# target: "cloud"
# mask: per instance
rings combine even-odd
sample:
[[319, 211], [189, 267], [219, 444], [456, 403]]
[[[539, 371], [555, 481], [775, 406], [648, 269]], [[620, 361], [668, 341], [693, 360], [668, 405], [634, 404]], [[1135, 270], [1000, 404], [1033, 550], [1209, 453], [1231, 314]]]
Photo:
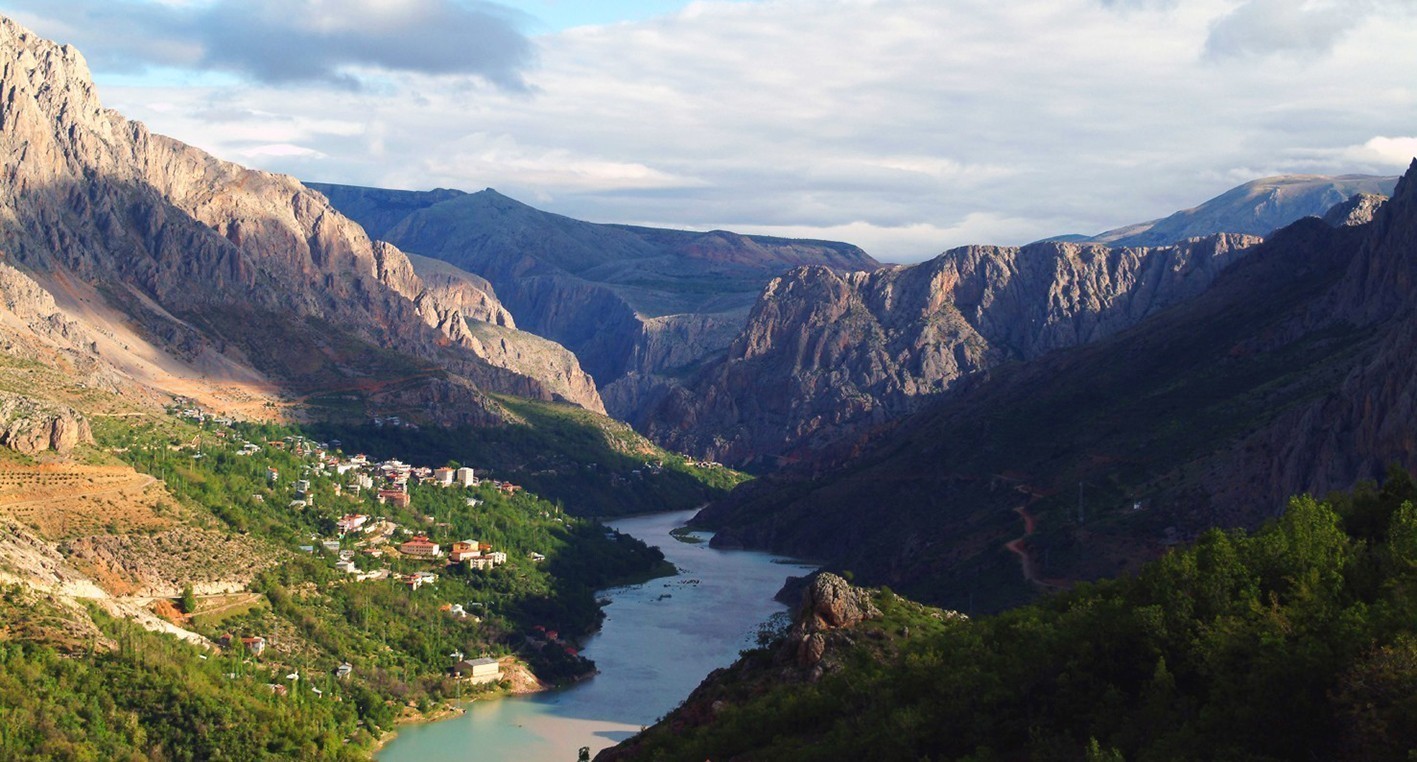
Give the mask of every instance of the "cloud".
[[368, 72], [413, 72], [436, 75], [473, 75], [510, 90], [525, 89], [523, 73], [532, 61], [532, 45], [519, 29], [529, 18], [501, 5], [477, 0], [218, 0], [202, 3], [159, 3], [136, 0], [69, 0], [55, 5], [51, 0], [13, 0], [6, 4], [20, 8], [41, 33], [77, 45], [96, 66], [135, 72], [156, 66], [227, 72], [270, 84], [321, 82], [347, 88], [359, 88]]
[[[74, 37], [93, 65], [105, 104], [215, 154], [308, 179], [398, 188], [488, 187], [573, 218], [701, 229], [721, 228], [850, 240], [886, 261], [913, 261], [965, 243], [1022, 243], [1055, 233], [1091, 233], [1167, 215], [1259, 176], [1286, 173], [1398, 173], [1398, 157], [1417, 120], [1417, 24], [1393, 22], [1407, 1], [1373, 0], [1317, 55], [1209, 52], [1210, 41], [1250, 0], [1013, 0], [773, 0], [766, 2], [699, 2], [678, 14], [643, 21], [575, 29], [531, 38], [525, 92], [431, 71], [344, 67], [335, 72], [362, 78], [360, 90], [321, 80], [299, 87], [223, 78], [160, 85], [117, 76]], [[261, 146], [293, 145], [324, 155], [279, 155]], [[1294, 2], [1294, 14], [1316, 13], [1323, 3]]]
[[1399, 172], [1406, 169], [1417, 157], [1417, 137], [1395, 137], [1375, 136], [1361, 145], [1349, 147], [1341, 152], [1343, 158], [1356, 164], [1375, 167], [1388, 171]]
[[1206, 41], [1206, 53], [1212, 57], [1257, 56], [1276, 54], [1305, 55], [1328, 54], [1337, 42], [1362, 22], [1365, 18], [1389, 4], [1379, 0], [1247, 0], [1238, 7], [1215, 22]]

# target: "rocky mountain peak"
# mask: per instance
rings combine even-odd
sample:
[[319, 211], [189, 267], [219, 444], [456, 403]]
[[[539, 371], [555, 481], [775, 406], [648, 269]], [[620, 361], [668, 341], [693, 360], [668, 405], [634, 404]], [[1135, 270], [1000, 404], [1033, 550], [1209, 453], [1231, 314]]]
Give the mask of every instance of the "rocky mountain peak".
[[[518, 341], [508, 316], [489, 289], [428, 288], [401, 250], [371, 239], [362, 227], [335, 210], [325, 196], [291, 177], [247, 169], [150, 131], [102, 107], [82, 57], [74, 49], [44, 40], [8, 19], [0, 19], [0, 234], [0, 254], [46, 287], [66, 290], [55, 295], [66, 310], [99, 303], [137, 339], [169, 355], [149, 380], [193, 373], [176, 367], [185, 363], [243, 367], [233, 375], [310, 391], [348, 376], [391, 375], [389, 380], [410, 378], [410, 367], [454, 369], [456, 380], [415, 373], [448, 416], [447, 423], [492, 423], [501, 419], [498, 407], [480, 389], [548, 399], [559, 396], [603, 410], [593, 383], [565, 352], [547, 364], [557, 381], [542, 384], [540, 363], [517, 365], [502, 346]], [[511, 332], [490, 361], [467, 336], [466, 322], [488, 318]], [[130, 342], [96, 343], [114, 367], [134, 366]], [[400, 406], [419, 399], [422, 392], [400, 382]], [[392, 348], [401, 362], [353, 348]]]
[[665, 396], [649, 419], [650, 432], [671, 446], [737, 464], [810, 450], [912, 412], [965, 377], [1008, 360], [1027, 360], [1056, 349], [1091, 342], [1114, 334], [1153, 313], [1202, 293], [1219, 273], [1261, 240], [1252, 236], [1220, 234], [1159, 248], [1122, 248], [1048, 241], [1021, 247], [973, 246], [957, 248], [919, 265], [849, 272], [820, 266], [795, 268], [769, 282], [724, 359], [703, 369], [686, 390]]

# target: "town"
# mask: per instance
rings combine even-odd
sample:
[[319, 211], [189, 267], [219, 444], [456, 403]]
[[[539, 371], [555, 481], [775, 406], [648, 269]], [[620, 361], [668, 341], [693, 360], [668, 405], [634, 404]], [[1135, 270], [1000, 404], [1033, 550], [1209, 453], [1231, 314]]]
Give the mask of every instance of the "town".
[[[507, 685], [504, 669], [524, 661], [547, 680], [574, 679], [593, 673], [594, 665], [580, 656], [576, 639], [560, 633], [587, 634], [599, 619], [594, 609], [567, 617], [541, 604], [529, 605], [517, 591], [546, 589], [545, 574], [534, 572], [570, 544], [554, 538], [577, 531], [597, 544], [619, 544], [620, 536], [565, 514], [559, 505], [549, 504], [510, 481], [494, 478], [470, 465], [416, 466], [391, 457], [383, 460], [343, 452], [341, 440], [322, 442], [293, 432], [265, 438], [258, 429], [185, 404], [169, 411], [200, 428], [200, 434], [174, 447], [196, 465], [212, 469], [219, 460], [227, 468], [258, 475], [245, 501], [255, 514], [271, 513], [282, 523], [314, 530], [298, 536], [290, 550], [323, 565], [333, 573], [321, 586], [331, 594], [358, 597], [357, 586], [376, 585], [369, 594], [386, 596], [390, 585], [403, 591], [413, 606], [427, 588], [442, 590], [431, 600], [452, 631], [462, 628], [464, 635], [445, 652], [445, 677], [470, 686]], [[249, 659], [275, 660], [284, 671], [284, 656], [299, 649], [285, 643], [268, 618], [235, 621], [244, 628], [213, 632], [212, 639], [225, 649], [235, 649]], [[333, 653], [339, 664], [326, 670], [342, 681], [356, 671], [359, 660]], [[285, 694], [289, 684], [274, 679], [269, 690]], [[465, 659], [464, 650], [481, 650], [479, 658]]]

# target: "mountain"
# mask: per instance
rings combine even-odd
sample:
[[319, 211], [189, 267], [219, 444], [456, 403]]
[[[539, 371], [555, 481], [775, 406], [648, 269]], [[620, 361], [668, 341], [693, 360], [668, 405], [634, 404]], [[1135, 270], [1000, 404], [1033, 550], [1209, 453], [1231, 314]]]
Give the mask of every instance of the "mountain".
[[1223, 232], [1263, 236], [1307, 216], [1322, 216], [1331, 208], [1357, 194], [1390, 195], [1398, 177], [1359, 175], [1282, 175], [1259, 179], [1238, 186], [1193, 208], [1177, 212], [1164, 218], [1117, 228], [1093, 236], [1071, 235], [1056, 237], [1052, 240], [1101, 243], [1117, 246], [1158, 246]]
[[800, 458], [860, 429], [899, 418], [918, 409], [971, 373], [1107, 337], [1158, 311], [1196, 296], [1261, 239], [1237, 235], [1218, 235], [1168, 247], [1140, 249], [1048, 242], [1019, 247], [974, 246], [955, 249], [916, 266], [882, 268], [869, 272], [842, 272], [820, 267], [799, 268], [772, 280], [754, 307], [747, 324], [722, 360], [709, 362], [699, 374], [666, 397], [646, 418], [646, 432], [667, 446], [740, 465], [775, 457]]
[[214, 407], [261, 415], [292, 401], [362, 418], [377, 412], [400, 413], [444, 423], [493, 424], [508, 418], [488, 390], [546, 400], [561, 398], [603, 411], [598, 392], [573, 357], [541, 339], [518, 333], [486, 281], [440, 272], [427, 283], [397, 247], [371, 240], [363, 229], [293, 178], [245, 169], [148, 130], [102, 106], [81, 54], [39, 38], [8, 19], [0, 19], [0, 81], [5, 97], [0, 109], [0, 286], [6, 290], [2, 324], [11, 350], [29, 357], [57, 356], [108, 389], [139, 387], [199, 398]]
[[1211, 526], [1253, 526], [1276, 514], [1287, 495], [1340, 489], [1381, 475], [1388, 463], [1417, 468], [1417, 445], [1403, 423], [1414, 408], [1417, 338], [1412, 285], [1417, 281], [1417, 162], [1371, 222], [1336, 228], [1312, 218], [1284, 228], [1219, 275], [1209, 290], [1108, 339], [974, 375], [929, 408], [778, 475], [743, 487], [699, 515], [702, 524], [721, 529], [716, 541], [813, 557], [926, 600], [971, 610], [992, 610], [1075, 580], [1112, 576]]
[[572, 350], [597, 383], [612, 415], [640, 425], [646, 410], [703, 362], [723, 352], [741, 329], [758, 294], [769, 280], [792, 267], [815, 264], [841, 271], [872, 270], [880, 265], [856, 247], [839, 243], [738, 235], [720, 230], [705, 233], [589, 223], [538, 210], [489, 189], [477, 193], [396, 191], [314, 183], [333, 205], [405, 250], [444, 261], [488, 279], [523, 329], [556, 341]]

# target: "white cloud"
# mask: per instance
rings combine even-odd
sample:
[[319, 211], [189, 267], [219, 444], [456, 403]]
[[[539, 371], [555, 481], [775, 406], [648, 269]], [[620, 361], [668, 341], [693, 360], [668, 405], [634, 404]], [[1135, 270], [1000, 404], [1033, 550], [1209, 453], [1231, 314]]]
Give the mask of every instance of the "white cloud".
[[[536, 67], [519, 69], [528, 89], [497, 88], [476, 72], [454, 74], [380, 67], [340, 70], [365, 84], [356, 92], [320, 81], [275, 87], [258, 83], [185, 87], [106, 86], [107, 71], [91, 58], [106, 103], [169, 134], [231, 159], [260, 146], [288, 144], [320, 152], [324, 157], [269, 155], [248, 159], [255, 165], [316, 180], [411, 188], [494, 186], [505, 193], [578, 218], [844, 238], [883, 258], [917, 260], [964, 243], [1020, 243], [1053, 233], [1095, 232], [1184, 209], [1261, 173], [1397, 172], [1417, 116], [1417, 31], [1404, 0], [1358, 0], [1364, 11], [1334, 22], [1342, 30], [1304, 36], [1332, 2], [1301, 0], [1283, 6], [1263, 0], [766, 0], [759, 2], [698, 2], [673, 17], [577, 29], [532, 39]], [[1257, 40], [1219, 53], [1225, 32], [1243, 23], [1298, 31], [1303, 49]]]
[[1406, 169], [1417, 157], [1417, 137], [1395, 137], [1375, 136], [1360, 146], [1352, 146], [1342, 152], [1344, 158], [1355, 163], [1381, 167], [1387, 171], [1400, 172]]
[[312, 159], [324, 159], [326, 155], [315, 149], [288, 143], [258, 145], [239, 150], [238, 154], [244, 159], [286, 159], [291, 158]]

